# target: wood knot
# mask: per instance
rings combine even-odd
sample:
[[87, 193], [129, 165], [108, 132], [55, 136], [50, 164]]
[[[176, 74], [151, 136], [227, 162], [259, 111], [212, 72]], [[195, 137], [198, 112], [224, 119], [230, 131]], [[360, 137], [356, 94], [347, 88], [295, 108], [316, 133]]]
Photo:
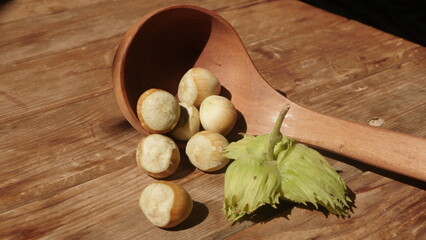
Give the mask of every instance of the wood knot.
[[368, 121], [368, 124], [371, 126], [375, 127], [379, 127], [383, 125], [384, 121], [384, 120], [379, 117], [374, 117]]

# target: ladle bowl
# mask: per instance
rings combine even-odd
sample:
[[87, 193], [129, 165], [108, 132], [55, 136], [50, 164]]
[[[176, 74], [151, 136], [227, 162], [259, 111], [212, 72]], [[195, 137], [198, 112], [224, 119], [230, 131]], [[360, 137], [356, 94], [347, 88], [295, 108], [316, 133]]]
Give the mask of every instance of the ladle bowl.
[[270, 132], [281, 108], [286, 104], [290, 104], [290, 109], [284, 120], [281, 130], [284, 134], [306, 144], [329, 151], [384, 169], [421, 180], [426, 182], [426, 139], [405, 134], [358, 124], [326, 116], [304, 108], [292, 102], [276, 91], [264, 80], [255, 67], [237, 33], [229, 23], [217, 14], [209, 10], [194, 6], [183, 5], [163, 8], [147, 14], [126, 33], [117, 50], [113, 64], [113, 81], [115, 96], [121, 111], [130, 124], [138, 131], [144, 135], [148, 134], [142, 127], [136, 115], [136, 104], [139, 97], [143, 92], [151, 88], [160, 88], [176, 94], [179, 81], [185, 72], [193, 67], [202, 67], [211, 71], [220, 80], [222, 87], [221, 94], [229, 98], [237, 108], [240, 114], [235, 131], [242, 131], [253, 135]]

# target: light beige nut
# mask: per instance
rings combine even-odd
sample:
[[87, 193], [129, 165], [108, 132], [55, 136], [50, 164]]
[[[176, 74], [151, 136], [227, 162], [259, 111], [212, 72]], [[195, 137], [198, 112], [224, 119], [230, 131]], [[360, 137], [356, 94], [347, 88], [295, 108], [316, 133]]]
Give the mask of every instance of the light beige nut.
[[156, 178], [164, 178], [174, 173], [177, 169], [179, 165], [180, 161], [180, 153], [178, 147], [174, 141], [170, 138], [166, 136], [159, 134], [151, 134], [143, 138], [142, 138], [137, 147], [136, 154], [136, 160], [138, 167], [145, 171], [149, 175]]
[[172, 130], [176, 125], [180, 115], [180, 107], [178, 102], [173, 95], [166, 91], [159, 89], [149, 89], [142, 94], [138, 100], [137, 107], [137, 115], [140, 121], [142, 126], [147, 132], [154, 133], [166, 133]]
[[200, 107], [200, 120], [201, 124], [205, 130], [215, 131], [225, 136], [232, 130], [236, 122], [237, 118], [237, 112], [235, 107], [230, 100], [222, 96], [213, 95], [206, 98], [202, 103]]

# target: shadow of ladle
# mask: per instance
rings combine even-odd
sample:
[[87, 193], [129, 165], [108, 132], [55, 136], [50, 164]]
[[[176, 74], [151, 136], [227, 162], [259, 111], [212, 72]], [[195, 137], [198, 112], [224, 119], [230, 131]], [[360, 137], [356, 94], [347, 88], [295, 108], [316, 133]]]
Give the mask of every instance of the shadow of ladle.
[[126, 33], [117, 50], [113, 64], [113, 82], [116, 99], [124, 116], [135, 129], [145, 135], [148, 134], [142, 127], [136, 115], [136, 104], [139, 96], [145, 91], [151, 88], [160, 88], [176, 94], [179, 81], [185, 72], [192, 67], [205, 67], [218, 77], [223, 87], [228, 90], [230, 99], [243, 116], [237, 125], [244, 124], [247, 133], [253, 135], [270, 132], [278, 114], [285, 104], [290, 104], [290, 109], [285, 118], [281, 131], [286, 135], [306, 144], [329, 151], [375, 166], [421, 180], [426, 182], [426, 167], [424, 163], [426, 156], [426, 139], [423, 138], [357, 124], [323, 115], [304, 108], [290, 101], [275, 90], [264, 80], [255, 67], [238, 35], [231, 25], [216, 13], [196, 6], [182, 5], [184, 6], [173, 6], [157, 10], [147, 14]]

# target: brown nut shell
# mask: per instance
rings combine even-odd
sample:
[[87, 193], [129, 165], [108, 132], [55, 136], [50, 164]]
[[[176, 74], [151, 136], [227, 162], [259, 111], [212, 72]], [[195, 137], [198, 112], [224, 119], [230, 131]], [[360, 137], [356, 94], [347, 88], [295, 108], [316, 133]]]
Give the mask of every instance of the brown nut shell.
[[213, 131], [201, 131], [192, 136], [187, 143], [186, 148], [186, 153], [190, 161], [194, 166], [203, 171], [208, 172], [213, 172], [218, 170], [226, 166], [230, 160], [223, 155], [223, 150], [229, 143], [225, 137], [218, 133]]
[[181, 111], [180, 118], [177, 124], [173, 130], [169, 133], [172, 138], [178, 140], [184, 141], [188, 141], [195, 133], [199, 132], [200, 128], [200, 124], [199, 113], [198, 109], [195, 106], [184, 103], [178, 103], [181, 107]]
[[207, 69], [196, 67], [198, 68], [192, 68], [185, 73], [180, 82], [178, 88], [178, 97], [180, 101], [188, 104], [193, 105], [198, 108], [203, 100], [207, 97], [211, 95], [216, 95], [220, 93], [221, 87], [219, 80]]
[[159, 227], [164, 228], [171, 228], [183, 222], [191, 213], [193, 206], [193, 202], [188, 192], [179, 185], [175, 183], [166, 181], [158, 181], [149, 185], [142, 191], [139, 202], [140, 207], [144, 214], [150, 222]]

